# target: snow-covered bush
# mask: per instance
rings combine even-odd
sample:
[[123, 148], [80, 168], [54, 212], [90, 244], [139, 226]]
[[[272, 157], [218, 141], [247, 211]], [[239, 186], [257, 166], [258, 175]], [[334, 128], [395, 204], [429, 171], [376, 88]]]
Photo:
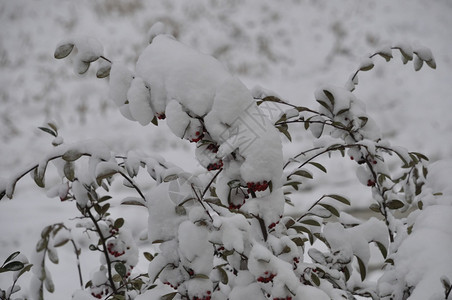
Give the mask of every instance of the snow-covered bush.
[[[136, 153], [116, 154], [97, 141], [65, 143], [59, 135], [57, 126], [52, 123], [40, 129], [54, 136], [54, 149], [39, 161], [8, 179], [0, 181], [0, 197], [12, 198], [17, 181], [29, 172], [39, 187], [46, 188], [49, 196], [73, 202], [79, 213], [77, 226], [96, 236], [88, 250], [102, 254], [98, 266], [94, 267], [89, 280], [83, 281], [79, 264], [80, 288], [72, 294], [74, 299], [353, 299], [357, 296], [379, 299], [425, 299], [430, 296], [442, 299], [450, 297], [452, 269], [448, 245], [439, 245], [433, 253], [425, 249], [423, 243], [449, 243], [452, 233], [447, 228], [451, 201], [449, 196], [428, 183], [427, 157], [392, 145], [382, 139], [378, 126], [366, 112], [364, 104], [353, 94], [360, 72], [372, 70], [376, 55], [390, 61], [395, 51], [400, 52], [403, 62], [413, 61], [416, 71], [425, 63], [435, 69], [435, 61], [429, 49], [401, 44], [381, 48], [362, 62], [343, 87], [325, 86], [314, 93], [319, 108], [313, 109], [288, 103], [269, 90], [258, 87], [250, 90], [212, 57], [198, 52], [167, 35], [163, 24], [157, 22], [149, 32], [150, 45], [140, 55], [134, 71], [104, 56], [102, 46], [93, 38], [76, 38], [63, 41], [54, 52], [57, 59], [71, 55], [77, 73], [84, 74], [92, 63], [98, 63], [97, 77], [109, 77], [111, 98], [125, 117], [142, 125], [157, 124], [165, 119], [170, 130], [177, 136], [195, 144], [197, 161], [206, 169], [201, 173], [193, 173], [168, 162], [160, 156], [143, 156]], [[312, 169], [328, 172], [316, 159], [336, 152], [357, 162], [357, 179], [372, 192], [374, 201], [370, 209], [382, 215], [380, 219], [359, 220], [340, 211], [351, 203], [345, 197], [327, 192], [296, 216], [285, 213], [285, 206], [292, 205], [291, 198], [303, 183], [314, 178]], [[46, 290], [51, 293], [54, 288], [51, 275], [46, 266], [46, 259], [58, 263], [57, 248], [71, 242], [78, 262], [82, 249], [73, 238], [69, 227], [63, 224], [52, 224], [43, 230], [32, 261], [13, 261], [19, 253], [12, 254], [1, 267], [1, 272], [17, 272], [13, 287], [0, 293], [1, 299], [8, 299], [18, 290], [15, 284], [18, 277], [31, 268], [34, 275], [31, 286], [32, 298], [43, 299]], [[124, 217], [112, 218], [110, 211], [112, 198], [117, 197], [110, 189], [113, 180], [122, 178], [131, 195], [122, 200], [122, 204], [144, 206], [149, 214], [146, 238], [154, 245], [153, 252], [142, 252], [130, 232], [124, 226]], [[291, 130], [310, 130], [317, 140], [314, 146], [284, 160], [281, 138], [291, 139]], [[378, 278], [369, 279], [368, 269], [373, 250], [375, 244], [384, 258]], [[61, 178], [60, 183], [50, 186], [45, 185], [45, 176], [50, 165], [54, 166]], [[148, 272], [143, 274], [133, 271], [141, 256], [148, 260]], [[278, 107], [279, 115], [271, 120], [266, 112], [263, 103]], [[143, 188], [137, 179], [151, 181], [150, 188]], [[394, 212], [405, 212], [408, 218], [397, 218]], [[428, 260], [432, 254], [436, 257], [432, 264]]]

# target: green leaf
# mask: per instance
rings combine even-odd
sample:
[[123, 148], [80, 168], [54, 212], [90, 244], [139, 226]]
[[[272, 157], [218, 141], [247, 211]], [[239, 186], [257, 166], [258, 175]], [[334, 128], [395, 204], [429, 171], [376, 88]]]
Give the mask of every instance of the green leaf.
[[311, 279], [313, 283], [317, 286], [321, 285], [320, 284], [320, 280], [318, 276], [314, 273], [311, 273]]
[[99, 78], [104, 78], [109, 76], [110, 74], [111, 68], [111, 64], [107, 64], [100, 67], [99, 68], [96, 73], [96, 77]]
[[75, 171], [73, 163], [67, 161], [65, 164], [63, 169], [65, 177], [70, 181], [73, 182], [75, 179]]
[[115, 264], [114, 267], [116, 271], [121, 277], [125, 277], [127, 272], [126, 268], [124, 264], [120, 262], [119, 262]]
[[415, 152], [410, 152], [410, 154], [414, 154], [416, 156], [421, 160], [421, 159], [427, 161], [429, 161], [428, 157], [421, 153]]
[[172, 300], [177, 294], [177, 292], [174, 292], [161, 296], [160, 300]]
[[359, 271], [361, 276], [361, 280], [364, 281], [366, 277], [366, 267], [362, 260], [357, 256], [356, 255], [359, 267]]
[[302, 220], [299, 222], [307, 225], [316, 226], [321, 226], [321, 225], [318, 221], [311, 219], [305, 219], [307, 220]]
[[380, 213], [381, 213], [380, 206], [380, 205], [376, 203], [372, 203], [369, 208], [371, 208], [369, 209], [375, 212]]
[[157, 117], [154, 116], [154, 117], [151, 122], [153, 124], [156, 126], [158, 126], [158, 121]]
[[109, 209], [110, 207], [110, 203], [107, 203], [101, 207], [100, 212], [99, 214], [101, 215], [105, 215]]
[[39, 127], [37, 128], [55, 137], [57, 137], [57, 133], [54, 131], [48, 128], [44, 127]]
[[180, 177], [176, 174], [174, 174], [166, 176], [163, 180], [163, 182], [169, 182], [177, 179]]
[[146, 259], [150, 262], [154, 259], [154, 257], [151, 253], [147, 252], [144, 252], [143, 254]]
[[329, 211], [334, 215], [337, 217], [341, 216], [340, 215], [339, 211], [334, 207], [332, 205], [320, 203], [319, 205], [323, 207]]
[[17, 251], [13, 253], [4, 261], [3, 265], [7, 263], [16, 257], [20, 254], [20, 251]]
[[54, 57], [57, 59], [61, 59], [67, 57], [72, 51], [74, 47], [74, 44], [72, 43], [65, 43], [67, 44], [63, 44], [57, 47], [54, 53]]
[[123, 218], [119, 218], [115, 220], [113, 227], [117, 229], [121, 228], [124, 224], [124, 220]]
[[382, 254], [383, 258], [386, 258], [387, 256], [387, 251], [386, 247], [381, 243], [376, 241], [375, 242], [379, 249]]
[[226, 285], [228, 284], [228, 276], [225, 270], [221, 267], [217, 267], [218, 270], [220, 275], [220, 282]]
[[80, 151], [73, 149], [71, 149], [67, 151], [62, 155], [62, 159], [66, 161], [71, 162], [76, 160], [80, 158], [83, 154], [79, 152]]
[[386, 203], [386, 206], [390, 209], [398, 209], [404, 207], [404, 203], [402, 201], [394, 199], [395, 200], [392, 200]]
[[325, 102], [321, 100], [316, 100], [318, 103], [329, 111], [332, 112], [332, 110], [330, 106]]
[[351, 204], [349, 200], [342, 196], [335, 194], [329, 194], [331, 195], [326, 195], [326, 196], [334, 199], [342, 203], [350, 206]]
[[323, 90], [324, 93], [327, 97], [330, 102], [332, 107], [334, 107], [335, 103], [335, 100], [333, 94], [327, 90]]
[[423, 202], [419, 200], [417, 204], [419, 209], [422, 210], [423, 208]]
[[290, 227], [292, 228], [298, 232], [298, 233], [303, 232], [307, 234], [310, 242], [312, 245], [314, 242], [314, 237], [312, 233], [309, 229], [305, 227], [300, 225], [295, 225], [297, 226]]
[[303, 239], [299, 237], [296, 237], [291, 240], [299, 247], [302, 247], [307, 239]]
[[291, 175], [296, 175], [307, 178], [312, 179], [313, 179], [313, 177], [311, 173], [305, 170], [300, 170], [302, 169], [298, 170], [292, 173]]
[[293, 189], [298, 190], [298, 186], [302, 183], [301, 182], [297, 182], [293, 181], [292, 182], [288, 182], [283, 185], [286, 186], [292, 186], [292, 188], [295, 188]]
[[22, 262], [18, 261], [14, 261], [10, 262], [0, 268], [0, 273], [11, 271], [18, 271], [24, 268], [24, 264]]
[[442, 276], [441, 276], [440, 280], [443, 286], [447, 293], [448, 292], [452, 289], [451, 283], [448, 277], [444, 275]]
[[295, 224], [295, 221], [293, 219], [289, 219], [285, 224], [285, 226], [287, 229], [291, 227], [291, 226]]
[[316, 162], [310, 162], [308, 163], [316, 167], [325, 173], [327, 173], [327, 169], [321, 164]]
[[41, 173], [43, 174], [39, 174], [38, 169], [40, 168], [38, 167], [33, 170], [33, 178], [37, 186], [38, 186], [42, 188], [46, 187], [45, 186], [44, 179], [44, 172]]
[[209, 279], [209, 276], [208, 276], [204, 274], [196, 274], [192, 277], [194, 278], [205, 279]]
[[350, 273], [347, 266], [344, 266], [343, 270], [346, 282], [347, 281], [350, 279]]
[[290, 133], [289, 133], [287, 124], [283, 124], [283, 125], [276, 127], [279, 131], [285, 135], [290, 142], [292, 142], [292, 139]]
[[117, 274], [114, 274], [112, 277], [113, 281], [116, 282], [121, 282], [122, 280], [122, 279], [121, 275]]

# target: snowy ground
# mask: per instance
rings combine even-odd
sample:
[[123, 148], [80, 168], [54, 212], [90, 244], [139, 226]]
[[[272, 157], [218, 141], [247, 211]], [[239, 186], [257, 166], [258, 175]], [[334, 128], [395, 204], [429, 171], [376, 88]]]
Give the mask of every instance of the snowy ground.
[[[275, 2], [270, 0], [180, 1], [99, 0], [95, 1], [17, 0], [0, 2], [0, 142], [0, 177], [7, 177], [51, 148], [51, 138], [35, 128], [55, 119], [66, 142], [90, 138], [101, 139], [117, 152], [124, 153], [132, 148], [148, 153], [156, 152], [187, 169], [197, 168], [193, 146], [174, 137], [164, 125], [142, 127], [123, 118], [107, 98], [107, 81], [95, 79], [92, 73], [82, 78], [74, 74], [70, 62], [53, 60], [54, 46], [66, 36], [89, 35], [96, 37], [103, 43], [110, 58], [123, 61], [132, 67], [147, 42], [146, 32], [154, 22], [161, 20], [171, 25], [178, 39], [220, 59], [251, 88], [257, 84], [275, 91], [283, 98], [295, 104], [315, 106], [313, 92], [324, 84], [342, 85], [358, 65], [361, 58], [386, 43], [406, 42], [431, 47], [437, 62], [437, 71], [426, 67], [415, 73], [412, 64], [403, 65], [398, 55], [388, 64], [381, 58], [372, 71], [361, 75], [356, 94], [366, 103], [368, 112], [382, 126], [383, 135], [393, 143], [426, 154], [434, 161], [452, 158], [452, 120], [448, 114], [452, 109], [450, 86], [452, 78], [452, 2], [445, 0], [362, 1], [358, 0], [330, 1], [286, 0]], [[76, 213], [72, 205], [45, 198], [45, 192], [33, 187], [28, 178], [17, 186], [17, 193], [14, 201], [4, 200], [0, 203], [0, 261], [17, 249], [30, 256], [42, 228], [51, 223], [66, 221]], [[341, 193], [349, 197], [359, 207], [368, 206], [370, 193], [356, 183], [353, 164], [345, 159], [336, 159], [328, 165], [328, 176], [321, 176], [315, 185], [310, 183], [294, 201], [304, 205], [322, 193]], [[69, 249], [61, 251], [60, 265], [53, 269], [57, 291], [49, 299], [64, 299], [77, 286], [74, 260]], [[293, 128], [295, 143], [286, 143], [286, 155], [294, 154], [310, 146], [312, 138], [302, 130]], [[138, 234], [146, 225], [146, 215], [143, 211], [120, 208], [122, 213], [138, 216], [131, 225]], [[0, 285], [3, 289], [9, 283], [6, 275], [0, 275]], [[85, 258], [93, 263], [98, 258]]]

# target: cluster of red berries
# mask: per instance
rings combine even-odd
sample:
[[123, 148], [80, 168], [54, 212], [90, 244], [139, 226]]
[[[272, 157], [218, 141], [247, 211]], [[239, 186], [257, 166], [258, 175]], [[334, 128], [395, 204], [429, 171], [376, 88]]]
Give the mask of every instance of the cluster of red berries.
[[115, 228], [111, 225], [109, 225], [109, 229], [110, 227], [109, 231], [111, 235], [116, 235], [117, 233], [118, 235], [119, 229]]
[[195, 136], [196, 134], [196, 138], [191, 139], [190, 142], [197, 142], [201, 140], [203, 138], [204, 134], [202, 132], [198, 131], [196, 131]]
[[102, 294], [104, 293], [98, 294], [97, 294], [93, 292], [94, 293], [91, 293], [92, 296], [96, 298], [101, 299], [102, 298]]
[[247, 184], [248, 192], [264, 191], [268, 188], [269, 184], [267, 181], [263, 181], [262, 183], [258, 182], [256, 183], [252, 182], [248, 182]]
[[236, 210], [240, 209], [243, 204], [237, 204], [237, 205], [230, 203], [229, 206], [230, 211], [232, 209], [236, 209]]
[[274, 300], [292, 300], [292, 296], [287, 296], [284, 298], [276, 297], [272, 299]]
[[272, 282], [274, 277], [276, 276], [276, 274], [270, 273], [267, 271], [263, 274], [266, 276], [261, 276], [256, 280], [259, 282], [265, 283]]
[[376, 182], [370, 179], [367, 181], [367, 186], [372, 187], [374, 187], [376, 183], [374, 183]]
[[294, 270], [296, 270], [298, 266], [297, 265], [300, 261], [301, 260], [297, 257], [294, 257], [293, 260], [293, 266]]
[[[110, 254], [115, 257], [117, 257], [121, 256], [125, 254], [125, 251], [120, 252], [114, 249], [115, 247], [116, 246], [112, 243], [110, 243], [107, 245], [107, 249]], [[129, 249], [129, 248], [130, 247], [126, 248]]]
[[178, 285], [174, 285], [168, 282], [164, 282], [164, 284], [169, 286], [174, 289], [177, 289], [178, 287]]
[[276, 227], [277, 224], [279, 224], [279, 221], [275, 222], [274, 222], [269, 225], [268, 228], [271, 229], [275, 227]]
[[[110, 292], [108, 288], [106, 289], [104, 290], [106, 291], [102, 291], [102, 290], [99, 292], [98, 293], [92, 292], [91, 295], [96, 298], [101, 299], [103, 295], [108, 295]], [[98, 289], [97, 287], [96, 289]]]
[[213, 163], [208, 165], [207, 168], [208, 172], [209, 171], [217, 170], [223, 167], [223, 162], [224, 161], [220, 160], [216, 163]]
[[204, 294], [202, 297], [196, 296], [194, 296], [192, 300], [211, 300], [211, 291], [207, 291], [205, 296]]
[[215, 144], [211, 143], [207, 146], [207, 148], [205, 149], [212, 151], [210, 152], [216, 153], [218, 152], [219, 146]]
[[158, 119], [162, 120], [166, 118], [166, 116], [164, 112], [160, 113], [158, 113], [156, 114]]

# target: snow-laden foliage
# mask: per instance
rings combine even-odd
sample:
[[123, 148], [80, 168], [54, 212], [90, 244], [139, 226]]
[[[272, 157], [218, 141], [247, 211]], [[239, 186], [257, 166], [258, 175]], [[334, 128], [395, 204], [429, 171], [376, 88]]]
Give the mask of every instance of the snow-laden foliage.
[[[434, 294], [437, 299], [447, 298], [450, 293], [451, 268], [442, 263], [451, 256], [441, 246], [431, 250], [425, 248], [425, 243], [439, 244], [450, 239], [450, 198], [443, 193], [440, 199], [435, 186], [426, 188], [428, 171], [424, 155], [393, 146], [382, 140], [378, 126], [366, 112], [365, 105], [353, 94], [360, 72], [372, 70], [375, 55], [391, 60], [393, 51], [400, 51], [404, 64], [412, 59], [417, 71], [424, 63], [435, 69], [435, 60], [428, 49], [401, 44], [382, 48], [362, 61], [344, 87], [326, 86], [315, 92], [318, 109], [293, 105], [279, 98], [274, 92], [258, 87], [250, 90], [237, 78], [231, 75], [218, 61], [183, 44], [165, 33], [165, 25], [158, 23], [149, 31], [150, 43], [141, 53], [134, 71], [104, 56], [102, 46], [93, 38], [69, 38], [57, 46], [54, 57], [61, 59], [71, 55], [77, 73], [84, 74], [92, 63], [98, 62], [97, 77], [109, 77], [109, 95], [123, 116], [144, 126], [166, 121], [173, 134], [195, 144], [196, 158], [205, 171], [193, 174], [157, 156], [143, 156], [131, 151], [125, 155], [112, 153], [106, 146], [95, 141], [64, 143], [54, 123], [40, 129], [54, 136], [54, 149], [41, 160], [6, 180], [0, 181], [0, 196], [12, 198], [17, 181], [29, 172], [38, 186], [48, 189], [46, 194], [64, 201], [73, 201], [79, 212], [77, 226], [95, 235], [88, 250], [101, 254], [98, 266], [92, 266], [91, 278], [84, 282], [79, 265], [80, 285], [73, 294], [73, 299], [281, 299], [353, 299], [357, 296], [394, 299], [421, 299]], [[292, 205], [291, 198], [303, 183], [313, 178], [313, 167], [327, 173], [326, 168], [315, 159], [322, 155], [331, 155], [335, 151], [357, 163], [357, 180], [370, 189], [375, 201], [370, 209], [380, 214], [380, 219], [357, 220], [340, 211], [351, 202], [340, 195], [326, 193], [297, 215], [285, 214], [285, 205]], [[52, 224], [43, 230], [31, 263], [14, 261], [17, 252], [8, 257], [0, 270], [20, 272], [16, 279], [31, 268], [34, 277], [30, 290], [32, 298], [43, 299], [46, 291], [53, 292], [54, 286], [46, 262], [58, 263], [57, 248], [71, 242], [79, 263], [81, 248], [71, 236], [71, 230], [63, 224]], [[148, 272], [140, 274], [133, 271], [141, 255], [137, 242], [124, 225], [124, 218], [111, 218], [110, 209], [114, 192], [110, 188], [114, 178], [122, 178], [124, 186], [131, 189], [130, 196], [121, 200], [122, 204], [143, 206], [149, 212], [148, 226], [144, 238], [154, 245], [153, 251], [142, 253], [148, 263]], [[293, 139], [290, 132], [294, 128], [309, 130], [317, 140], [313, 146], [284, 161], [281, 138]], [[383, 269], [377, 282], [369, 279], [369, 265], [376, 248], [381, 252]], [[54, 166], [62, 180], [57, 184], [46, 186], [45, 176], [50, 165]], [[265, 104], [273, 104], [281, 112], [274, 120], [268, 117]], [[7, 299], [18, 290], [15, 282], [9, 291], [2, 291], [1, 299]], [[140, 182], [143, 176], [153, 183], [144, 188]], [[395, 211], [407, 213], [407, 218], [396, 217]], [[397, 158], [388, 164], [389, 155]]]

